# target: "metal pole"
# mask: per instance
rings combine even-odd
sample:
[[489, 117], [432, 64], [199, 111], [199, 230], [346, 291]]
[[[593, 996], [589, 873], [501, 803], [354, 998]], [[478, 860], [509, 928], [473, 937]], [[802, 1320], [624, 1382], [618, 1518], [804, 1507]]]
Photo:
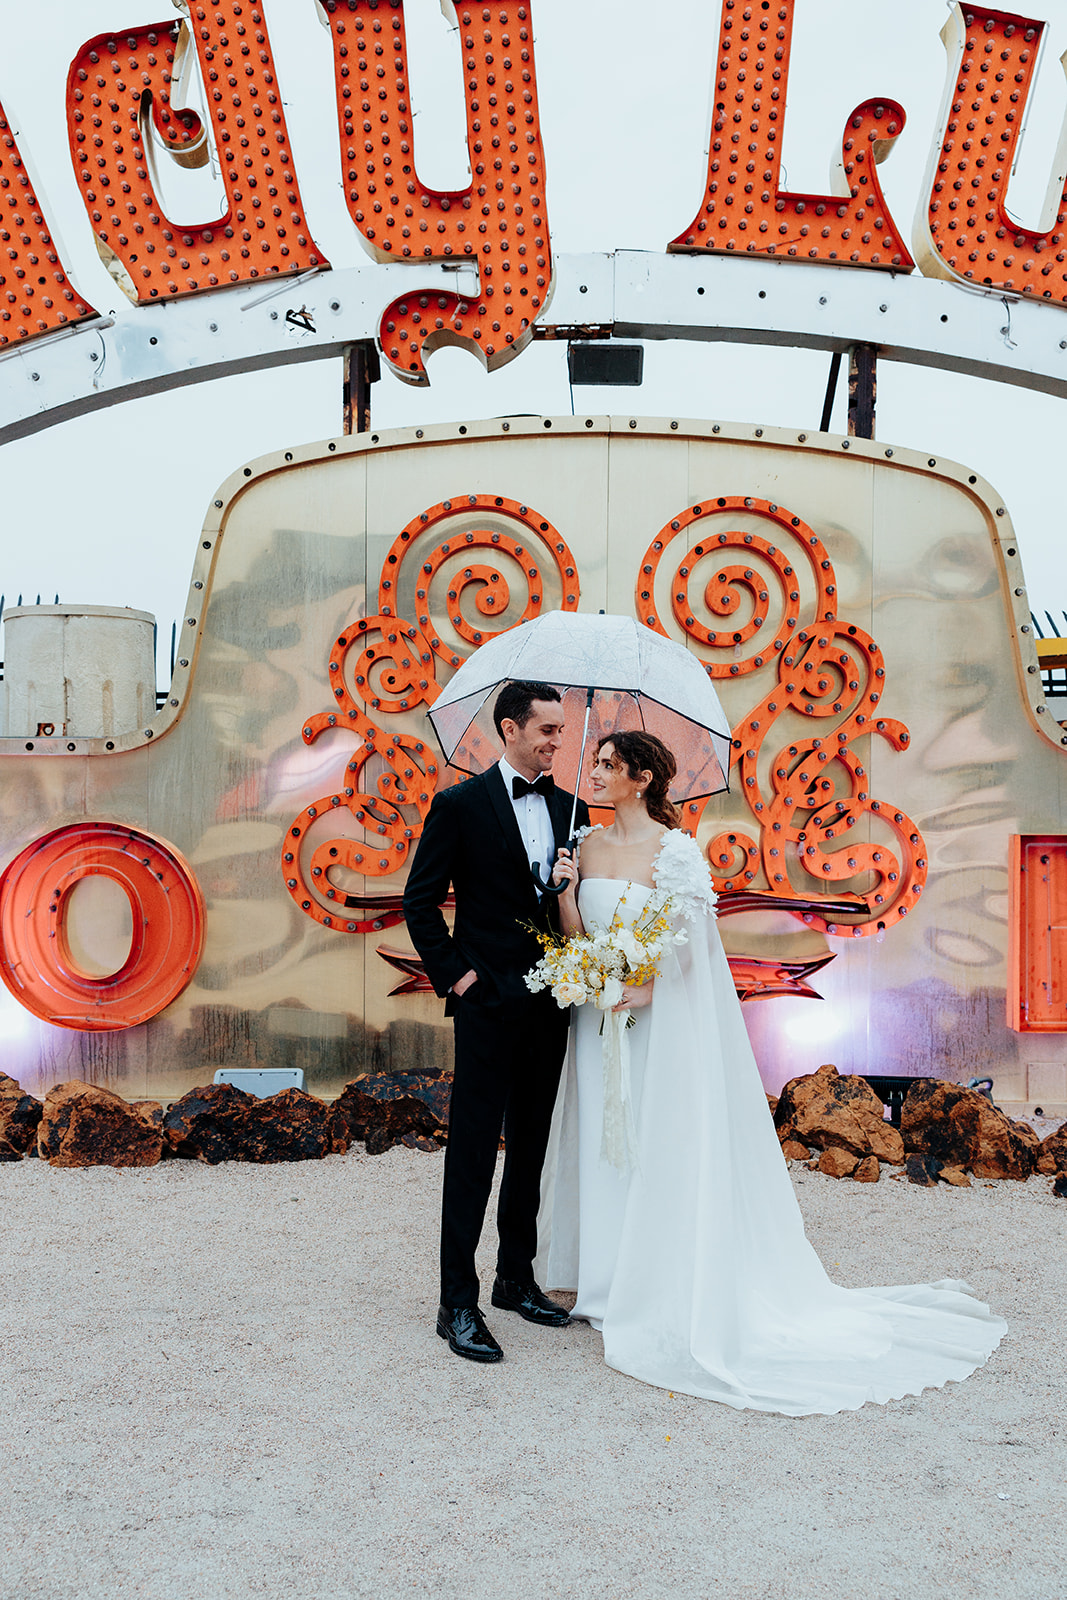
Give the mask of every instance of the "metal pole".
[[877, 382], [876, 367], [876, 347], [869, 344], [857, 344], [850, 349], [848, 428], [849, 435], [873, 440], [875, 424], [875, 409]]
[[372, 341], [361, 341], [345, 347], [343, 358], [343, 435], [369, 431], [371, 426], [371, 385], [380, 379], [380, 364], [376, 348]]
[[841, 352], [835, 352], [832, 354], [820, 425], [820, 432], [826, 432], [829, 428], [841, 363]]

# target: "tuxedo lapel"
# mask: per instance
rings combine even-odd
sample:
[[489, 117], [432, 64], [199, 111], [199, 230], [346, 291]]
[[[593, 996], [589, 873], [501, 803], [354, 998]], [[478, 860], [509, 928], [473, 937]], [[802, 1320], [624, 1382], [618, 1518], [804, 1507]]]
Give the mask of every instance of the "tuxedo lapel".
[[486, 789], [496, 818], [501, 830], [509, 858], [516, 872], [520, 874], [523, 882], [529, 884], [531, 899], [536, 903], [537, 895], [522, 838], [511, 801], [498, 765], [486, 772]]
[[548, 800], [548, 805], [556, 849], [567, 847], [569, 841], [570, 819], [573, 800], [573, 796], [555, 788]]

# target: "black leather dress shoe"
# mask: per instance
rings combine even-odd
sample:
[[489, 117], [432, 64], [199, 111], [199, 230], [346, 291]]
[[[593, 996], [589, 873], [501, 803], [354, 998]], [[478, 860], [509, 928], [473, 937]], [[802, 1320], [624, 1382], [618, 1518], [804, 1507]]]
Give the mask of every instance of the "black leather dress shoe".
[[494, 1282], [491, 1299], [494, 1306], [516, 1312], [529, 1322], [544, 1326], [562, 1327], [570, 1325], [572, 1319], [564, 1309], [546, 1297], [534, 1282], [522, 1283], [497, 1277]]
[[438, 1335], [447, 1341], [451, 1349], [458, 1355], [470, 1360], [481, 1362], [496, 1362], [502, 1359], [503, 1351], [488, 1329], [478, 1307], [448, 1308], [442, 1304], [438, 1313], [436, 1326]]

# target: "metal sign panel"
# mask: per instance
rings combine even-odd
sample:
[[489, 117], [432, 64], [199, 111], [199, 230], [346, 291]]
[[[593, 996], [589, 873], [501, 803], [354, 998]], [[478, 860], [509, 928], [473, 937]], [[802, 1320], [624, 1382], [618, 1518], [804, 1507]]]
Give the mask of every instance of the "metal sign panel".
[[[54, 1026], [5, 999], [9, 1070], [29, 1087], [80, 1076], [135, 1094], [175, 1095], [221, 1065], [295, 1063], [327, 1094], [359, 1071], [447, 1063], [451, 1040], [436, 999], [422, 992], [398, 908], [404, 873], [434, 786], [453, 780], [437, 753], [425, 709], [458, 662], [493, 632], [552, 605], [630, 613], [686, 644], [712, 669], [736, 736], [733, 791], [687, 814], [723, 887], [766, 892], [770, 905], [722, 924], [737, 954], [806, 963], [836, 956], [814, 984], [830, 1003], [786, 997], [745, 1008], [769, 1087], [832, 1057], [843, 1071], [995, 1073], [1003, 1095], [1027, 1063], [1006, 1023], [1008, 838], [1057, 826], [1064, 734], [1043, 700], [1011, 521], [991, 488], [969, 469], [860, 440], [719, 425], [578, 416], [490, 421], [337, 440], [276, 454], [239, 470], [219, 491], [203, 529], [170, 702], [144, 730], [112, 741], [6, 739], [0, 745], [3, 864], [58, 827], [100, 823], [168, 839], [205, 896], [204, 955], [186, 988], [151, 1020], [107, 1034]], [[1067, 1070], [1067, 1044], [1042, 1039], [1050, 1070]], [[852, 899], [853, 912], [819, 915], [819, 897]]]

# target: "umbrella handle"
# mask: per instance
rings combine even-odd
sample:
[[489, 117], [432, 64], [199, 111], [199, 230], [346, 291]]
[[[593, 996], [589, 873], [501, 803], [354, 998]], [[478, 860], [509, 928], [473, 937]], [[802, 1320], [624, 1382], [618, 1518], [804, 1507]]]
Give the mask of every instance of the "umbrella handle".
[[[531, 873], [536, 887], [540, 894], [558, 896], [565, 892], [567, 887], [567, 880], [557, 885], [543, 882], [540, 867], [536, 864], [531, 864]], [[576, 838], [572, 837], [568, 842], [567, 848], [573, 853], [577, 842]]]

